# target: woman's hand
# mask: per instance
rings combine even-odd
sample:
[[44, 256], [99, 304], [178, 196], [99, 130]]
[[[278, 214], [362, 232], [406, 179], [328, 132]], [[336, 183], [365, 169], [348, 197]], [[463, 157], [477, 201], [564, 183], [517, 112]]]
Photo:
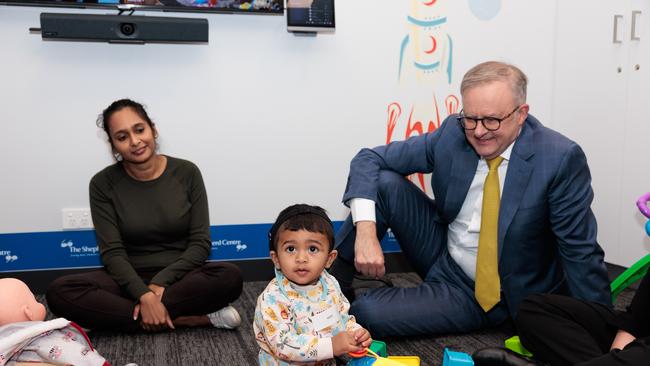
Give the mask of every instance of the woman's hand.
[[[153, 284], [149, 284], [151, 285], [148, 285], [148, 288], [162, 300], [162, 297], [165, 290], [165, 287]], [[133, 315], [133, 319], [136, 320], [140, 314], [140, 305], [139, 303], [135, 305]]]
[[168, 328], [175, 329], [172, 321], [164, 305], [161, 301], [164, 288], [154, 285], [149, 285], [149, 287], [153, 286], [161, 288], [160, 296], [155, 293], [153, 289], [140, 297], [140, 303], [135, 306], [134, 313], [134, 320], [137, 319], [139, 313], [141, 316], [141, 325], [144, 330], [149, 331], [160, 331]]
[[633, 335], [623, 330], [618, 330], [618, 331], [614, 340], [610, 348], [610, 351], [616, 349], [622, 350], [624, 347], [636, 339]]
[[150, 284], [149, 283], [148, 288], [162, 300], [162, 297], [165, 290], [165, 287], [160, 286], [155, 284]]

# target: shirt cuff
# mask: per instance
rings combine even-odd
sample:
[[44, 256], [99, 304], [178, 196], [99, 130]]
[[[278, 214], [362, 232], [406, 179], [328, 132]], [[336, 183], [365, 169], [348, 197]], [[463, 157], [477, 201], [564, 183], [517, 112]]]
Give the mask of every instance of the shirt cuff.
[[361, 198], [354, 198], [350, 200], [350, 205], [352, 220], [355, 225], [359, 221], [369, 221], [376, 222], [375, 207], [375, 202], [369, 199]]
[[317, 353], [317, 360], [322, 360], [333, 359], [334, 357], [333, 351], [332, 338], [320, 338], [316, 347]]

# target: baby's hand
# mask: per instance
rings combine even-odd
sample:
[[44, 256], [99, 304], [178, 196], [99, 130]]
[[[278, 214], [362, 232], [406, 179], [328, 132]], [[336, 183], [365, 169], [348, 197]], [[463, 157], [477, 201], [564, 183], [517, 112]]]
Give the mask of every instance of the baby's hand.
[[352, 352], [358, 352], [363, 350], [365, 348], [358, 345], [360, 344], [356, 339], [356, 332], [350, 331], [342, 331], [334, 336], [332, 339], [333, 352], [335, 356], [340, 356], [347, 353]]
[[358, 346], [363, 347], [361, 348], [366, 348], [370, 346], [372, 342], [372, 339], [370, 334], [367, 329], [361, 328], [358, 329], [354, 331], [354, 336]]

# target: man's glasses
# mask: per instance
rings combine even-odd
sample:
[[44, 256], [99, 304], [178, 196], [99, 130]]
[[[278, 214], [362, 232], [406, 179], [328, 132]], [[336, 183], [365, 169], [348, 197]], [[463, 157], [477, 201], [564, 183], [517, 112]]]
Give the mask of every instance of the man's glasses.
[[484, 128], [489, 131], [495, 131], [499, 129], [502, 122], [507, 119], [515, 113], [521, 106], [521, 104], [505, 116], [501, 118], [491, 117], [485, 117], [481, 118], [468, 116], [464, 115], [462, 109], [457, 118], [458, 121], [464, 130], [473, 130], [477, 128], [479, 122], [481, 122]]

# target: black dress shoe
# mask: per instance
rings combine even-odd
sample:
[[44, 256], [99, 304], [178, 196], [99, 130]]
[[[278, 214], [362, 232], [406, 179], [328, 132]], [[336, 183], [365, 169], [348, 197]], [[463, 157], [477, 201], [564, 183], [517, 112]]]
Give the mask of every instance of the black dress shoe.
[[381, 279], [370, 277], [363, 276], [359, 274], [355, 274], [353, 278], [352, 286], [347, 286], [341, 285], [342, 292], [349, 302], [352, 303], [356, 299], [360, 297], [364, 294], [370, 290], [377, 288], [386, 287], [393, 287], [393, 284], [391, 280], [387, 278], [381, 278]]
[[475, 366], [548, 366], [547, 364], [534, 360], [518, 354], [508, 349], [495, 347], [489, 347], [474, 352], [472, 356]]

